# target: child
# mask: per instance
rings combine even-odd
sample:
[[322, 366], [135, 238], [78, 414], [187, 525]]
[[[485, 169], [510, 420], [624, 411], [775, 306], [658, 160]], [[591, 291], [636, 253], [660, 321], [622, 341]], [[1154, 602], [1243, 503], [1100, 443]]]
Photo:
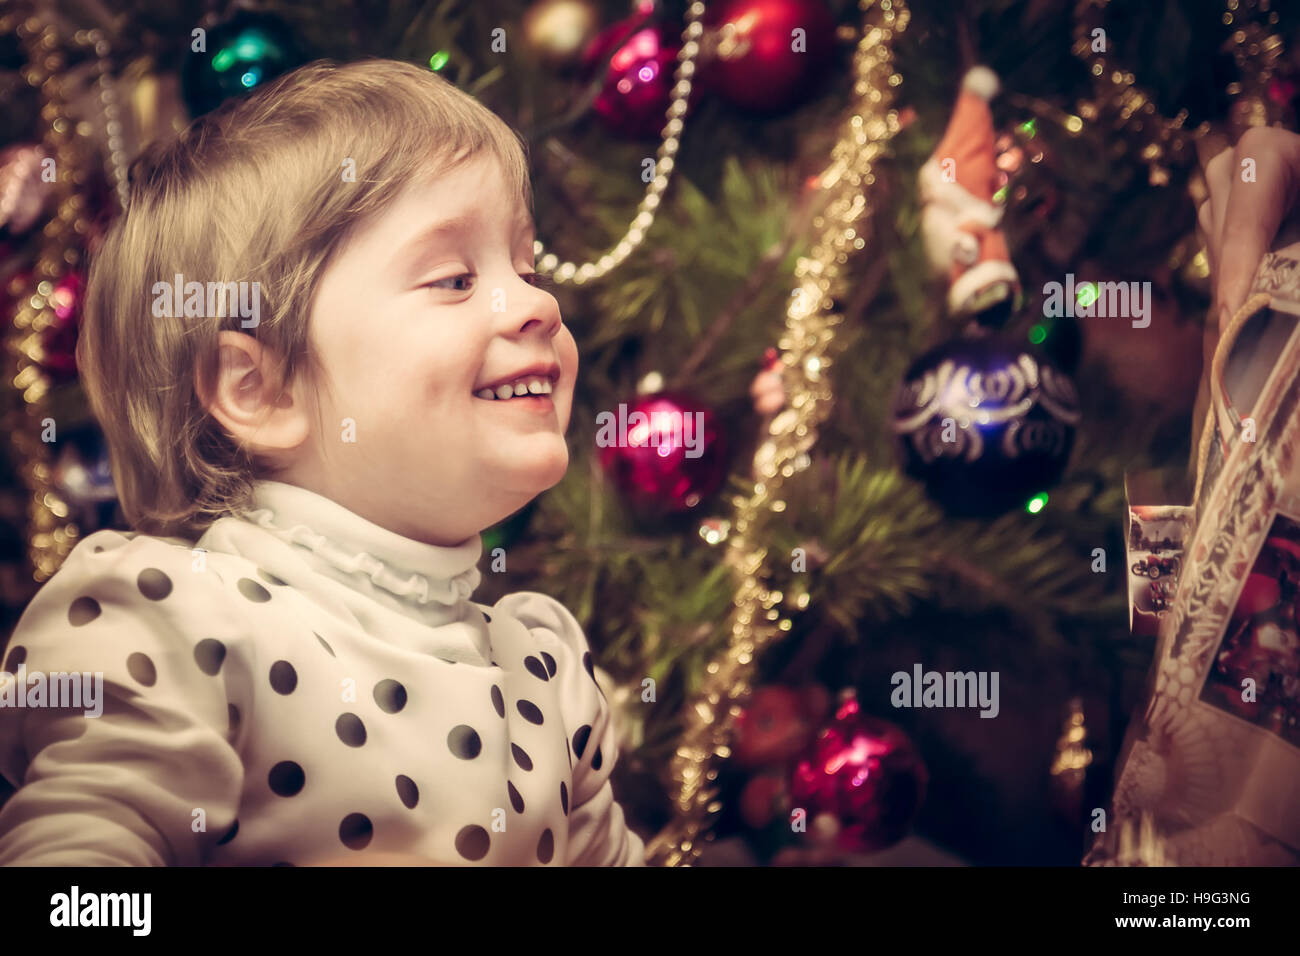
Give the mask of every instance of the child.
[[578, 354], [553, 297], [536, 284], [527, 164], [517, 137], [489, 110], [427, 70], [390, 61], [309, 65], [193, 124], [176, 142], [136, 162], [128, 211], [107, 237], [91, 272], [77, 361], [108, 440], [122, 509], [138, 533], [99, 531], [83, 539], [28, 607], [7, 647], [6, 672], [103, 674], [102, 715], [65, 707], [0, 708], [0, 773], [20, 788], [0, 812], [0, 864], [291, 865], [398, 860], [448, 865], [643, 865], [643, 842], [627, 827], [608, 780], [617, 756], [611, 712], [594, 679], [593, 658], [576, 618], [550, 597], [522, 591], [485, 608], [469, 599], [480, 579], [481, 532], [561, 479]]

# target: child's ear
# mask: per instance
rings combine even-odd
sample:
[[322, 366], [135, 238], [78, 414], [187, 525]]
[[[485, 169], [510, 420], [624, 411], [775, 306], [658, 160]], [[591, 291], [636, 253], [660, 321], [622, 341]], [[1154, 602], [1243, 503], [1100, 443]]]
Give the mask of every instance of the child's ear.
[[217, 370], [214, 383], [196, 381], [199, 397], [207, 410], [234, 439], [254, 451], [272, 455], [298, 448], [310, 435], [307, 406], [295, 389], [287, 387], [282, 390], [276, 388], [275, 355], [251, 336], [238, 332], [224, 331], [219, 333]]

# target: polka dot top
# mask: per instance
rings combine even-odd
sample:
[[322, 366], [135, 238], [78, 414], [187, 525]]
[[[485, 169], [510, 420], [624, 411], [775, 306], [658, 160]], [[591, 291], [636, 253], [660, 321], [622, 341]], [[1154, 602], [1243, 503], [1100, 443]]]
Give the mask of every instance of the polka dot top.
[[577, 620], [559, 602], [538, 593], [515, 592], [488, 608], [469, 599], [479, 580], [480, 536], [453, 547], [431, 546], [389, 532], [320, 495], [277, 481], [255, 485], [255, 511], [217, 520], [197, 542], [104, 530], [84, 538], [27, 607], [7, 647], [4, 670], [19, 675], [103, 672], [102, 716], [88, 718], [83, 707], [6, 707], [0, 710], [0, 773], [19, 789], [0, 810], [0, 865], [302, 865], [381, 853], [411, 854], [449, 865], [643, 865], [644, 843], [628, 827], [608, 781], [617, 756], [612, 713], [594, 678], [593, 658]]

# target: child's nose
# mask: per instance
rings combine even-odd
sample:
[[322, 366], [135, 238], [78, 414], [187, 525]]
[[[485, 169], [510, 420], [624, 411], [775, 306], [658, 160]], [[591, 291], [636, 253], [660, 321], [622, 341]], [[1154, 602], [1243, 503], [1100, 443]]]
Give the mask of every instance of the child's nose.
[[562, 324], [562, 318], [557, 300], [551, 294], [527, 283], [523, 283], [528, 292], [520, 293], [520, 311], [516, 314], [517, 329], [520, 334], [527, 332], [542, 333], [547, 339], [557, 334]]

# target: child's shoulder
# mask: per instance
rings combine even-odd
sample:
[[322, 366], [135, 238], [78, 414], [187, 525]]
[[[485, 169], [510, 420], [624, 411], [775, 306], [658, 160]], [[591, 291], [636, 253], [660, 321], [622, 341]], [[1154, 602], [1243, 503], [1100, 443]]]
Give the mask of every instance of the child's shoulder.
[[97, 581], [106, 584], [115, 580], [130, 581], [145, 599], [161, 600], [174, 591], [182, 571], [187, 575], [195, 575], [196, 557], [201, 557], [191, 542], [179, 537], [161, 537], [135, 532], [106, 529], [92, 533], [77, 543], [42, 591], [56, 585], [63, 587]]
[[209, 550], [200, 543], [179, 537], [164, 537], [128, 531], [102, 530], [87, 536], [74, 547], [46, 587], [58, 582], [64, 586], [72, 583], [124, 581], [133, 584], [141, 597], [159, 602], [180, 588], [188, 598], [203, 590], [221, 590], [223, 586], [244, 574], [277, 584], [282, 582], [260, 569], [255, 562], [237, 554]]
[[20, 618], [14, 637], [72, 640], [108, 629], [149, 630], [167, 634], [196, 633], [229, 616], [230, 601], [225, 592], [224, 582], [215, 567], [208, 567], [207, 556], [184, 539], [104, 529], [87, 536], [72, 549], [57, 572], [37, 591]]
[[557, 630], [582, 630], [574, 615], [560, 602], [554, 598], [539, 592], [527, 591], [518, 591], [501, 597], [492, 607], [519, 620], [527, 626], [542, 626]]
[[588, 643], [582, 626], [566, 606], [554, 598], [538, 592], [520, 591], [504, 596], [493, 605], [493, 610], [510, 616], [521, 623], [535, 636], [540, 634], [551, 637], [580, 655], [589, 653]]

